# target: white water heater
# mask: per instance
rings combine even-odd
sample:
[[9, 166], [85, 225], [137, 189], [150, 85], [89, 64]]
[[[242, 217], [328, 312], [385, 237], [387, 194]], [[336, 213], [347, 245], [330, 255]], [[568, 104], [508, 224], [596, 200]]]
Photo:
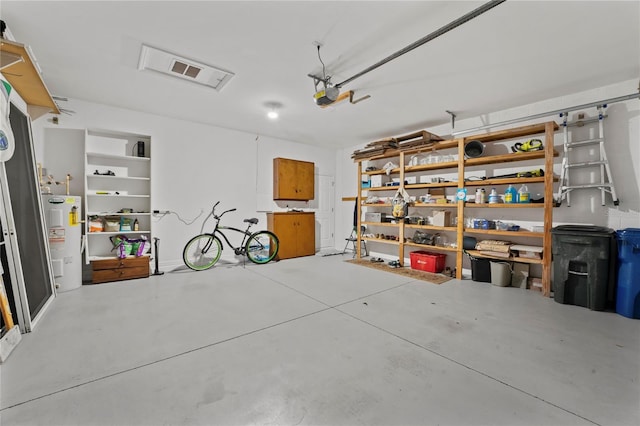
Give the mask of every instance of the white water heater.
[[81, 196], [43, 194], [43, 206], [51, 255], [51, 260], [54, 279], [58, 291], [63, 292], [79, 288], [82, 284], [82, 258], [81, 254], [82, 246], [81, 224], [79, 218], [81, 214]]

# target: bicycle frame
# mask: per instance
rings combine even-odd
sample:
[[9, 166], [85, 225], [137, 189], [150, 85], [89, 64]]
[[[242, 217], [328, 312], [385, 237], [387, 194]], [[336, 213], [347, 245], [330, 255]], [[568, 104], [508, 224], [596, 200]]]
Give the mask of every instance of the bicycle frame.
[[[215, 215], [215, 208], [218, 203], [216, 203], [213, 208], [211, 212], [207, 217], [203, 223], [203, 227], [209, 217], [213, 217], [216, 221], [214, 229], [211, 233], [206, 233], [213, 236], [220, 235], [231, 249], [232, 249], [238, 254], [244, 254], [245, 250], [245, 244], [247, 240], [252, 234], [249, 230], [253, 224], [249, 223], [245, 231], [234, 227], [220, 225], [220, 222], [223, 215], [229, 212], [237, 210], [235, 208], [225, 211], [219, 215]], [[228, 230], [237, 232], [243, 234], [243, 238], [242, 241], [238, 247], [234, 247], [222, 230]], [[204, 250], [208, 250], [207, 246]]]
[[[245, 230], [236, 227], [220, 225], [223, 215], [236, 209], [226, 210], [217, 216], [215, 209], [219, 202], [217, 202], [202, 224], [199, 234], [190, 239], [183, 249], [183, 260], [190, 269], [200, 271], [211, 268], [219, 259], [224, 247], [224, 242], [238, 255], [246, 256], [252, 263], [261, 264], [268, 263], [276, 257], [279, 249], [279, 241], [276, 235], [267, 230], [250, 231], [252, 226], [259, 222], [255, 218], [243, 220], [248, 224]], [[242, 241], [238, 247], [234, 246], [226, 235], [225, 231], [237, 232], [243, 235]], [[207, 222], [212, 216], [216, 223], [210, 232], [203, 231]], [[215, 246], [214, 250], [210, 249]]]

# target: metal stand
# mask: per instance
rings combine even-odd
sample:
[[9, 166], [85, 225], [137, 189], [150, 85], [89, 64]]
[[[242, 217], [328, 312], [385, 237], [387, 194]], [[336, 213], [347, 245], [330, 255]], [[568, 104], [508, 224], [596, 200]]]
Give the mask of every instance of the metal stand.
[[[568, 127], [571, 125], [567, 122], [568, 112], [561, 113], [560, 116], [563, 120], [564, 148], [564, 153], [559, 188], [556, 202], [559, 204], [566, 198], [568, 207], [570, 204], [570, 193], [574, 190], [596, 188], [601, 190], [601, 204], [605, 206], [605, 196], [607, 192], [611, 194], [614, 205], [619, 205], [611, 172], [604, 145], [605, 141], [604, 132], [604, 120], [606, 117], [604, 110], [608, 105], [597, 105], [598, 113], [598, 126], [599, 133], [597, 138], [578, 141], [569, 141]], [[574, 185], [570, 185], [570, 170], [576, 168], [594, 167], [599, 165], [600, 175], [600, 182]], [[577, 162], [573, 163], [571, 161], [570, 152], [575, 148], [590, 146], [595, 144], [599, 145], [599, 158], [594, 161]], [[595, 120], [588, 120], [580, 123], [582, 124]]]
[[159, 259], [159, 251], [158, 247], [159, 243], [159, 238], [155, 237], [154, 236], [155, 256], [155, 270], [152, 275], [163, 275], [164, 273], [165, 272], [159, 270], [159, 265], [158, 267]]

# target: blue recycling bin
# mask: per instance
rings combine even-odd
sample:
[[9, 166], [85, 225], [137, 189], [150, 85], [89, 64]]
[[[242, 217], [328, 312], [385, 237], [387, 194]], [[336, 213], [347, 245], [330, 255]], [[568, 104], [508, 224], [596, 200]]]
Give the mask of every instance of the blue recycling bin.
[[616, 312], [621, 315], [630, 318], [640, 319], [640, 229], [636, 228], [628, 228], [616, 232], [616, 236], [618, 243], [618, 272], [616, 306]]

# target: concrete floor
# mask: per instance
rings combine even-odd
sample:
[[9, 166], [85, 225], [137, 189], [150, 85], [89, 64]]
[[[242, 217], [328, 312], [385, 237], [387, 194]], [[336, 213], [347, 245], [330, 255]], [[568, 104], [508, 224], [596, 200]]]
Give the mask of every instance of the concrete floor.
[[144, 425], [191, 424], [436, 425], [515, 424], [544, 425], [579, 424], [640, 425], [640, 322], [612, 313], [559, 304], [532, 291], [457, 280], [437, 285], [346, 263], [347, 256], [313, 256], [263, 265], [222, 265], [205, 272], [175, 272], [147, 279], [95, 285], [60, 294], [36, 331], [26, 335], [1, 369], [0, 421], [2, 425]]

